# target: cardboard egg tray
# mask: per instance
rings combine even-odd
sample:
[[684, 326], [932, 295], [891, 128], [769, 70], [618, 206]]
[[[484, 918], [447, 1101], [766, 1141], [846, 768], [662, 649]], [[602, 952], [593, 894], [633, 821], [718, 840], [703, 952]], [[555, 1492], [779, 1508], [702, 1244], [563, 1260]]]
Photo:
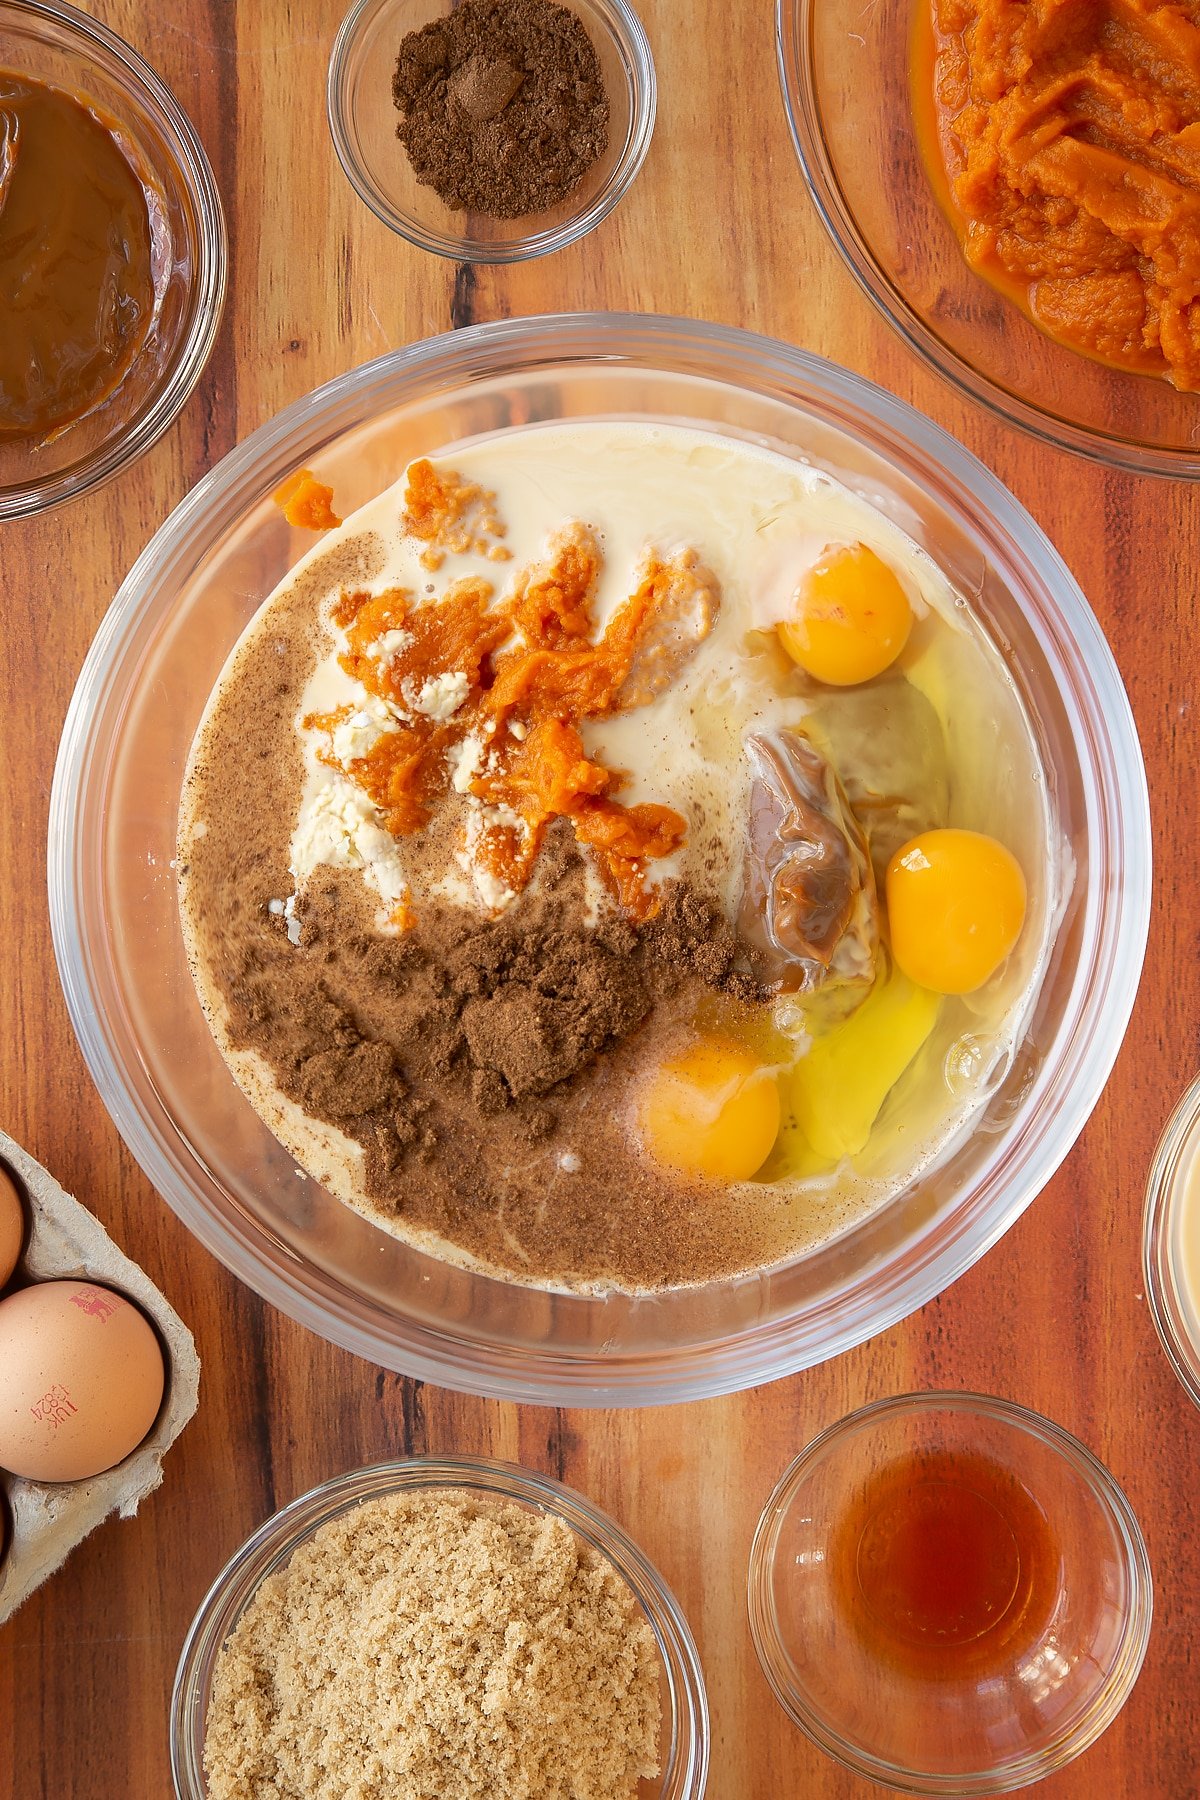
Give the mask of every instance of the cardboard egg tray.
[[29, 1481], [0, 1471], [0, 1485], [8, 1508], [12, 1538], [0, 1568], [0, 1625], [4, 1622], [92, 1530], [114, 1512], [129, 1518], [162, 1480], [161, 1459], [197, 1408], [200, 1365], [191, 1333], [141, 1269], [116, 1248], [101, 1224], [6, 1134], [0, 1130], [0, 1160], [14, 1173], [28, 1203], [30, 1230], [15, 1279], [90, 1279], [117, 1289], [139, 1305], [157, 1327], [168, 1361], [165, 1397], [153, 1430], [139, 1447], [117, 1467], [86, 1481], [52, 1484]]

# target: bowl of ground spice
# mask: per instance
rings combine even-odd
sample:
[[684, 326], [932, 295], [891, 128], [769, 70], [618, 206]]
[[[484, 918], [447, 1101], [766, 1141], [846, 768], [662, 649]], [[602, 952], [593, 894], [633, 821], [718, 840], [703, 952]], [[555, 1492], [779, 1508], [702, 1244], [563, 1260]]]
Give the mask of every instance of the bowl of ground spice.
[[648, 1800], [700, 1800], [707, 1782], [708, 1716], [702, 1675], [688, 1625], [655, 1569], [613, 1521], [570, 1488], [512, 1465], [473, 1459], [418, 1458], [361, 1468], [314, 1489], [268, 1520], [232, 1558], [199, 1608], [181, 1657], [171, 1706], [172, 1763], [177, 1800], [339, 1800], [351, 1792], [384, 1800]]
[[328, 76], [328, 113], [333, 140], [344, 171], [359, 196], [386, 225], [424, 249], [461, 261], [512, 263], [559, 249], [590, 231], [618, 204], [642, 165], [652, 136], [656, 99], [654, 67], [644, 29], [625, 0], [461, 0], [451, 11], [442, 0], [359, 0], [344, 21], [333, 47]]

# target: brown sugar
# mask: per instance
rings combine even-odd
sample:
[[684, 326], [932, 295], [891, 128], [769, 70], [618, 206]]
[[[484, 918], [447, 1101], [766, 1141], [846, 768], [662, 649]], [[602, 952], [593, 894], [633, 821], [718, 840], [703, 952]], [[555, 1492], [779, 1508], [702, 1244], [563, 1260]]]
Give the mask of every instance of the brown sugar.
[[[279, 960], [251, 954], [234, 973], [229, 992], [230, 1028], [235, 1041], [257, 1050], [270, 1063], [283, 1090], [311, 1114], [359, 1133], [372, 1114], [399, 1126], [405, 1143], [415, 1140], [402, 1066], [417, 1074], [415, 1045], [437, 1046], [421, 1060], [444, 1091], [459, 1075], [488, 1099], [488, 1113], [552, 1093], [607, 1048], [635, 1031], [657, 1002], [688, 980], [737, 1002], [760, 998], [756, 981], [737, 967], [742, 948], [715, 901], [675, 882], [666, 889], [660, 914], [641, 928], [613, 919], [594, 927], [579, 915], [577, 859], [561, 837], [551, 846], [543, 893], [493, 921], [473, 919], [458, 909], [429, 910], [402, 940], [356, 929], [348, 914], [344, 880], [331, 872], [313, 879], [296, 909], [300, 939]], [[343, 1008], [332, 998], [336, 987], [359, 998], [368, 994], [378, 1037], [365, 1038], [355, 1021], [363, 1007]], [[276, 940], [287, 935], [275, 920]]]
[[507, 1501], [446, 1491], [374, 1499], [325, 1524], [257, 1591], [218, 1656], [203, 1752], [211, 1800], [344, 1800], [352, 1794], [391, 1800], [634, 1800], [639, 1781], [659, 1773], [660, 1703], [657, 1641], [628, 1587], [608, 1562], [580, 1541], [564, 1523]]
[[[250, 906], [221, 938], [223, 996], [230, 1042], [261, 1057], [283, 1094], [363, 1147], [363, 1185], [378, 1213], [453, 1242], [491, 1267], [519, 1266], [528, 1277], [575, 1271], [655, 1287], [745, 1260], [739, 1212], [732, 1244], [725, 1210], [709, 1191], [680, 1191], [626, 1144], [611, 1097], [611, 1059], [632, 1055], [656, 1018], [687, 1017], [701, 1004], [736, 1009], [762, 1000], [736, 935], [713, 898], [672, 883], [654, 920], [640, 924], [615, 918], [587, 924], [581, 855], [561, 826], [548, 846], [538, 884], [499, 919], [486, 921], [455, 908], [423, 908], [412, 930], [402, 937], [374, 930], [371, 905], [353, 872], [331, 869], [314, 874], [296, 908], [301, 941], [291, 943], [280, 919]], [[518, 1191], [503, 1171], [541, 1159], [551, 1183], [559, 1146], [579, 1152], [580, 1168], [561, 1204], [547, 1209], [540, 1184]], [[206, 857], [212, 831], [196, 847]]]

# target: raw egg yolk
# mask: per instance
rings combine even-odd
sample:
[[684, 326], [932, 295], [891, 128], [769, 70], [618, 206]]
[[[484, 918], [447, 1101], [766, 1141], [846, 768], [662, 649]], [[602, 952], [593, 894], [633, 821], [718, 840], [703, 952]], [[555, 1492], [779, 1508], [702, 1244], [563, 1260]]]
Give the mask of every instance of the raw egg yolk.
[[891, 568], [869, 548], [861, 544], [828, 548], [805, 576], [796, 594], [794, 615], [777, 626], [779, 638], [791, 659], [818, 681], [835, 686], [849, 686], [864, 682], [886, 670], [905, 647], [914, 619], [905, 591]]
[[1022, 928], [1026, 910], [1026, 884], [1020, 865], [1008, 849], [990, 836], [965, 829], [945, 828], [922, 833], [895, 853], [886, 872], [886, 895], [891, 947], [897, 965], [914, 983], [944, 994], [966, 994], [984, 984], [1014, 948]]
[[640, 1097], [639, 1122], [645, 1144], [657, 1162], [681, 1173], [726, 1183], [748, 1180], [759, 1170], [774, 1145], [780, 1126], [780, 1103], [776, 1078], [753, 1054], [726, 1040], [706, 1037], [662, 1065], [649, 1079]]

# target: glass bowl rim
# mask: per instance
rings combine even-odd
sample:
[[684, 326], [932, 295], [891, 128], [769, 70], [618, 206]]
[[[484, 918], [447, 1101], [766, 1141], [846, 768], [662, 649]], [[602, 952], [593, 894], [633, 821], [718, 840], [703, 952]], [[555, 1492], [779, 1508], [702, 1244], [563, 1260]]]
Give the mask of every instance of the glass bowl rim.
[[190, 1624], [176, 1668], [170, 1704], [170, 1758], [176, 1800], [203, 1800], [206, 1790], [197, 1753], [203, 1725], [200, 1684], [204, 1662], [215, 1655], [265, 1577], [283, 1565], [298, 1545], [321, 1525], [369, 1499], [395, 1493], [436, 1489], [472, 1490], [515, 1500], [557, 1517], [607, 1559], [628, 1587], [653, 1628], [675, 1723], [675, 1750], [681, 1781], [676, 1800], [701, 1800], [706, 1787], [710, 1752], [710, 1722], [703, 1672], [693, 1634], [677, 1599], [652, 1561], [620, 1524], [579, 1490], [528, 1468], [499, 1459], [462, 1455], [421, 1455], [364, 1465], [321, 1482], [269, 1516], [231, 1555], [208, 1588]]
[[653, 136], [657, 109], [657, 79], [654, 59], [644, 26], [628, 0], [588, 0], [589, 7], [599, 14], [619, 47], [631, 86], [630, 124], [625, 145], [600, 189], [586, 206], [574, 211], [556, 226], [499, 242], [442, 232], [423, 225], [415, 216], [389, 204], [357, 156], [347, 126], [346, 88], [348, 63], [361, 29], [394, 0], [356, 0], [339, 27], [329, 59], [326, 88], [327, 121], [341, 170], [360, 200], [388, 228], [418, 248], [454, 261], [498, 266], [514, 264], [558, 251], [579, 240], [603, 221], [622, 200], [642, 168]]
[[[747, 1579], [747, 1608], [756, 1654], [774, 1696], [790, 1718], [824, 1753], [855, 1773], [911, 1794], [947, 1796], [1000, 1794], [1015, 1791], [1060, 1770], [1095, 1743], [1121, 1711], [1140, 1675], [1152, 1631], [1154, 1588], [1148, 1549], [1133, 1507], [1114, 1475], [1082, 1441], [1051, 1419], [1012, 1400], [959, 1389], [920, 1391], [885, 1397], [856, 1408], [817, 1434], [788, 1465], [763, 1507], [752, 1542]], [[985, 1419], [1034, 1438], [1065, 1461], [1106, 1514], [1123, 1553], [1130, 1588], [1118, 1653], [1097, 1706], [1047, 1751], [1015, 1757], [995, 1769], [939, 1777], [896, 1764], [856, 1747], [792, 1691], [780, 1672], [782, 1636], [776, 1620], [771, 1586], [781, 1529], [805, 1476], [844, 1441], [890, 1419], [936, 1413]]]
[[1051, 446], [1123, 472], [1181, 480], [1200, 480], [1200, 451], [1166, 449], [1079, 424], [1005, 391], [939, 338], [888, 275], [857, 224], [825, 145], [817, 99], [812, 83], [810, 22], [824, 0], [776, 0], [776, 59], [782, 102], [796, 156], [810, 197], [829, 238], [860, 290], [919, 360], [961, 396], [996, 419]]
[[1187, 1335], [1178, 1296], [1178, 1282], [1173, 1263], [1171, 1239], [1178, 1203], [1177, 1182], [1188, 1151], [1200, 1152], [1200, 1074], [1187, 1087], [1170, 1114], [1156, 1146], [1147, 1180], [1143, 1217], [1142, 1265], [1148, 1303], [1158, 1336], [1177, 1377], [1192, 1402], [1200, 1408], [1200, 1347]]
[[[1107, 1081], [1135, 996], [1145, 947], [1150, 903], [1150, 819], [1144, 769], [1131, 710], [1107, 641], [1067, 567], [1031, 517], [991, 472], [938, 426], [864, 378], [787, 345], [733, 328], [655, 315], [582, 313], [504, 320], [435, 337], [360, 366], [292, 404], [234, 449], [182, 500], [136, 560], [97, 631], [67, 712], [51, 795], [48, 862], [51, 922], [60, 977], [78, 1040], [106, 1108], [149, 1179], [200, 1242], [269, 1301], [323, 1336], [379, 1364], [478, 1394], [543, 1403], [646, 1405], [731, 1392], [827, 1360], [911, 1313], [973, 1264], [1037, 1196], [1068, 1152]], [[1072, 726], [1085, 768], [1104, 764], [1096, 789], [1100, 842], [1127, 858], [1124, 879], [1090, 900], [1087, 940], [1067, 1004], [1067, 1016], [1087, 1019], [1089, 1031], [1074, 1030], [1063, 1052], [1061, 1101], [1012, 1182], [939, 1239], [908, 1266], [903, 1248], [869, 1281], [839, 1285], [832, 1318], [827, 1296], [819, 1309], [820, 1349], [806, 1343], [794, 1312], [681, 1350], [609, 1359], [489, 1343], [392, 1320], [385, 1338], [343, 1287], [335, 1299], [291, 1257], [271, 1257], [259, 1227], [252, 1245], [194, 1195], [141, 1106], [133, 1100], [101, 1010], [92, 1002], [90, 921], [77, 896], [80, 863], [75, 839], [89, 767], [88, 734], [126, 642], [154, 611], [157, 588], [203, 544], [209, 512], [260, 498], [263, 472], [275, 460], [280, 479], [296, 465], [295, 436], [349, 428], [360, 389], [371, 394], [377, 409], [419, 395], [431, 369], [440, 387], [556, 364], [635, 365], [650, 360], [658, 368], [808, 409], [894, 464], [901, 447], [941, 474], [938, 507], [969, 526], [976, 544], [984, 524], [1006, 559], [1035, 585], [1051, 636], [1047, 655], [1069, 656], [1084, 713]]]
[[222, 318], [227, 280], [228, 240], [224, 213], [213, 170], [195, 127], [171, 90], [137, 51], [102, 21], [62, 0], [1, 0], [0, 24], [6, 13], [49, 21], [74, 37], [74, 47], [82, 56], [94, 58], [114, 83], [132, 91], [175, 152], [180, 176], [196, 212], [195, 273], [190, 284], [191, 316], [170, 363], [168, 377], [128, 433], [101, 444], [78, 462], [33, 482], [0, 489], [0, 521], [39, 514], [91, 492], [136, 462], [175, 421], [194, 389], [209, 359]]

